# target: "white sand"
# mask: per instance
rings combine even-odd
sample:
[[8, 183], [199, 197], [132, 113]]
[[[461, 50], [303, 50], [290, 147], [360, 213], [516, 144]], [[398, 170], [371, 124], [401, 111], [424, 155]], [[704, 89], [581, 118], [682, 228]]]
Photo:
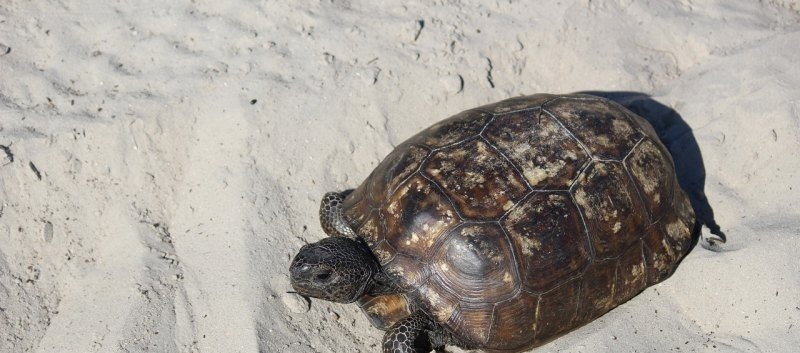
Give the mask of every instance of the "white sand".
[[521, 94], [594, 90], [643, 92], [676, 109], [691, 127], [703, 153], [707, 174], [706, 193], [730, 242], [720, 254], [696, 247], [674, 276], [589, 325], [535, 351], [540, 352], [796, 352], [800, 344], [800, 68], [800, 4], [797, 0], [637, 1], [488, 2], [472, 0], [435, 5], [401, 1], [386, 6], [367, 1], [187, 1], [13, 0], [0, 2], [0, 270], [0, 352], [379, 352], [381, 332], [371, 327], [356, 307], [314, 301], [309, 309], [292, 294], [287, 275], [288, 261], [302, 244], [323, 238], [316, 213], [323, 192], [355, 187], [394, 146], [422, 128], [461, 110]]

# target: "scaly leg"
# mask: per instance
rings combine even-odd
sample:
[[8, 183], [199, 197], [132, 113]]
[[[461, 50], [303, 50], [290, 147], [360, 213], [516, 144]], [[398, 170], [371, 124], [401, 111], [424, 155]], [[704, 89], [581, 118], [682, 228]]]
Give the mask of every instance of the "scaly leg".
[[319, 212], [321, 225], [325, 233], [331, 236], [342, 236], [350, 238], [355, 238], [356, 234], [348, 224], [344, 218], [342, 206], [346, 194], [337, 192], [328, 192], [323, 197], [321, 203]]
[[441, 333], [437, 332], [440, 328], [436, 325], [424, 314], [418, 312], [399, 321], [388, 330], [384, 336], [383, 341], [383, 353], [427, 353], [434, 349], [438, 352], [444, 352], [444, 344]]

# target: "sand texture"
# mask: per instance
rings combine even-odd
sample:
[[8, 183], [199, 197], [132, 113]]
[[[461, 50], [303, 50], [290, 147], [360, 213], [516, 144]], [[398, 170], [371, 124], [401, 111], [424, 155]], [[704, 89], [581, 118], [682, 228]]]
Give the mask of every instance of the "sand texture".
[[[533, 351], [537, 352], [796, 352], [800, 344], [800, 4], [797, 0], [567, 1], [268, 1], [260, 0], [200, 1], [0, 0], [0, 352], [278, 352], [282, 353], [379, 352], [382, 332], [372, 328], [356, 306], [306, 300], [289, 292], [288, 263], [302, 245], [323, 238], [316, 213], [323, 193], [356, 187], [394, 146], [433, 123], [468, 108], [523, 94], [584, 91], [640, 93], [678, 114], [686, 124], [679, 130], [661, 130], [674, 152], [699, 147], [703, 160], [688, 160], [688, 166], [705, 166], [705, 192], [717, 222], [730, 239], [720, 253], [696, 247], [673, 276], [587, 326]], [[696, 168], [683, 171], [702, 179]]]

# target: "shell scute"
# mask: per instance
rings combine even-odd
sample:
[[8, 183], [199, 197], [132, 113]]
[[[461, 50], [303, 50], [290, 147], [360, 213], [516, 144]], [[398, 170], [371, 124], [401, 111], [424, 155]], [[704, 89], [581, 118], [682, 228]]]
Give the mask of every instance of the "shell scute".
[[612, 309], [615, 305], [614, 298], [616, 287], [616, 278], [617, 260], [607, 260], [605, 261], [597, 261], [589, 268], [582, 278], [581, 289], [580, 302], [578, 314], [578, 322], [588, 322]]
[[400, 252], [419, 259], [427, 259], [439, 237], [450, 228], [459, 222], [458, 216], [447, 198], [425, 179], [418, 175], [403, 183], [392, 196], [386, 200], [386, 206], [384, 207], [387, 230], [385, 235], [387, 242]]
[[670, 276], [674, 270], [674, 264], [679, 260], [680, 256], [674, 248], [671, 240], [664, 234], [663, 227], [659, 224], [649, 228], [643, 238], [646, 275], [648, 286], [662, 281]]
[[695, 215], [688, 198], [684, 193], [674, 193], [672, 203], [673, 207], [666, 212], [664, 218], [660, 223], [663, 227], [664, 233], [671, 241], [676, 252], [682, 256], [688, 250], [691, 243], [695, 225]]
[[531, 196], [514, 208], [502, 222], [514, 245], [519, 261], [521, 278], [524, 285], [534, 292], [543, 292], [552, 288], [583, 270], [591, 262], [590, 246], [586, 240], [585, 230], [576, 207], [566, 192], [554, 192], [542, 193], [534, 192]]
[[465, 223], [449, 232], [441, 245], [431, 259], [431, 265], [438, 280], [451, 291], [458, 294], [461, 302], [482, 303], [494, 303], [508, 298], [513, 295], [518, 285], [516, 270], [516, 265], [512, 251], [499, 225], [495, 224], [473, 224]]
[[457, 297], [444, 288], [440, 282], [430, 278], [414, 292], [410, 294], [414, 301], [419, 304], [420, 308], [426, 312], [439, 323], [452, 323], [455, 321], [450, 321], [451, 317], [458, 311], [459, 301]]
[[411, 313], [406, 297], [401, 294], [391, 294], [374, 297], [369, 295], [365, 295], [359, 298], [357, 303], [373, 325], [378, 328], [384, 330], [388, 329], [397, 322], [410, 315]]
[[424, 283], [430, 275], [429, 267], [423, 262], [403, 254], [398, 254], [393, 259], [383, 266], [384, 271], [388, 274], [398, 279], [398, 283], [400, 287], [407, 291], [412, 291]]
[[516, 296], [508, 300], [496, 304], [494, 310], [494, 318], [491, 331], [491, 335], [489, 348], [499, 350], [515, 350], [530, 346], [534, 339], [534, 335], [532, 334], [535, 330], [536, 317], [535, 313], [538, 302], [538, 297], [530, 293], [522, 291]]
[[441, 186], [464, 216], [471, 219], [484, 220], [490, 220], [497, 219], [527, 193], [528, 189], [521, 177], [515, 171], [512, 165], [494, 150], [491, 146], [479, 139], [474, 139], [463, 144], [434, 152], [424, 166], [424, 173]]
[[639, 293], [647, 286], [647, 279], [645, 271], [645, 260], [642, 242], [639, 241], [628, 249], [618, 260], [617, 275], [615, 287], [615, 295], [614, 300], [616, 304], [623, 303]]
[[356, 233], [360, 235], [371, 248], [375, 248], [377, 244], [384, 240], [384, 236], [386, 232], [384, 220], [379, 209], [375, 209], [370, 211], [358, 227], [355, 229]]
[[536, 310], [535, 339], [536, 345], [547, 342], [560, 335], [574, 328], [576, 324], [581, 291], [581, 284], [580, 280], [570, 280], [555, 290], [541, 295]]
[[643, 136], [637, 125], [633, 123], [626, 112], [604, 100], [587, 98], [560, 98], [545, 105], [544, 109], [551, 114], [559, 121], [587, 147], [594, 158], [605, 159], [622, 160]]
[[556, 122], [554, 118], [538, 109], [533, 109], [496, 116], [482, 134], [517, 166], [531, 187], [535, 190], [546, 190], [568, 189], [589, 156], [568, 131]]
[[644, 201], [651, 222], [657, 221], [671, 204], [671, 197], [674, 186], [675, 174], [670, 155], [650, 139], [644, 139], [631, 153], [626, 159], [625, 163]]
[[620, 162], [593, 162], [583, 173], [577, 181], [574, 192], [575, 200], [583, 215], [592, 241], [595, 257], [599, 259], [607, 259], [617, 257], [643, 234], [649, 224], [646, 213], [636, 190]]
[[475, 346], [484, 346], [489, 338], [492, 321], [492, 313], [493, 305], [484, 303], [462, 303], [456, 309], [453, 314], [445, 324], [448, 327], [454, 332], [458, 332], [461, 339]]

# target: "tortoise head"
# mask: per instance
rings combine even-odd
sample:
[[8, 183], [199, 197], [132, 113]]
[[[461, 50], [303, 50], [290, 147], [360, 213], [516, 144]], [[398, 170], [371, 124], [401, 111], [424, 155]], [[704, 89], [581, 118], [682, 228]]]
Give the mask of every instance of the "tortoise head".
[[358, 241], [343, 237], [330, 237], [317, 242], [303, 246], [290, 264], [291, 283], [294, 289], [301, 295], [342, 303], [350, 303], [355, 301], [365, 292], [372, 280], [372, 276], [380, 271], [380, 266], [374, 256], [366, 245]]

